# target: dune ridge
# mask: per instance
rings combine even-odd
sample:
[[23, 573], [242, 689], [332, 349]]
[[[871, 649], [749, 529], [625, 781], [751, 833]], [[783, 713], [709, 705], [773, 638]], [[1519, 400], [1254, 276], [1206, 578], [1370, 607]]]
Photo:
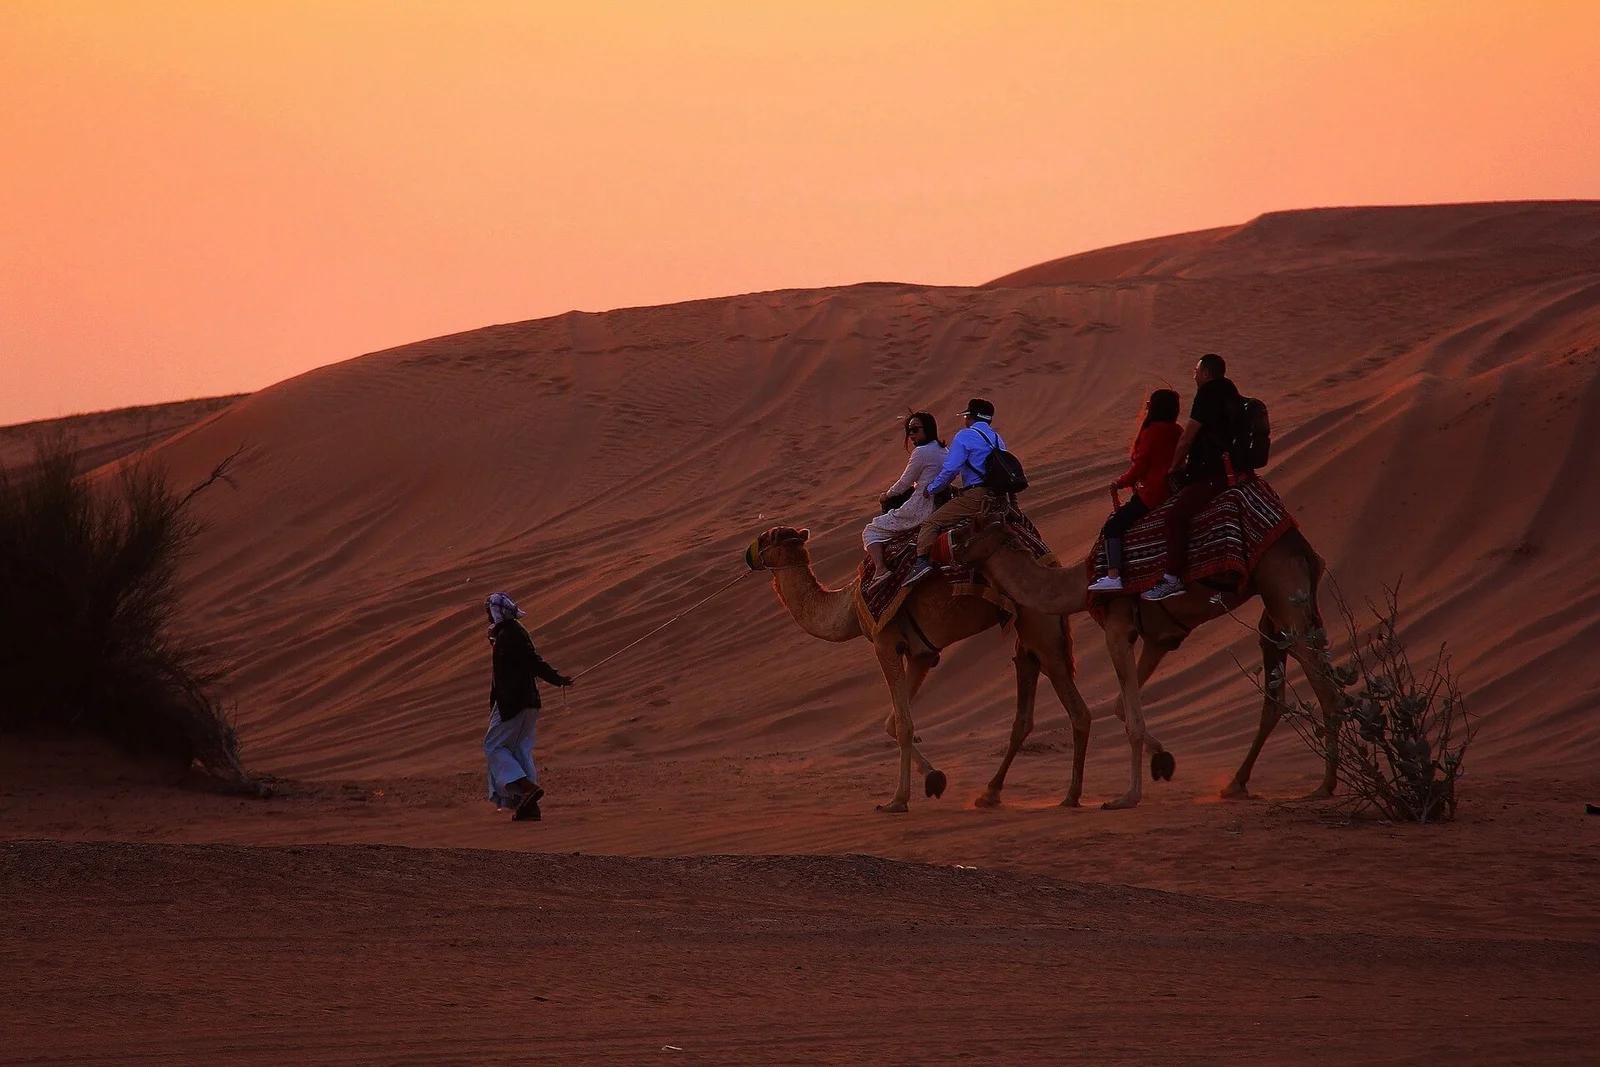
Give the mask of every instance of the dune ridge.
[[163, 439], [228, 406], [244, 394], [224, 396], [131, 407], [0, 427], [0, 469], [12, 468], [31, 462], [38, 444], [57, 434], [77, 447], [85, 469], [102, 466], [151, 447]]

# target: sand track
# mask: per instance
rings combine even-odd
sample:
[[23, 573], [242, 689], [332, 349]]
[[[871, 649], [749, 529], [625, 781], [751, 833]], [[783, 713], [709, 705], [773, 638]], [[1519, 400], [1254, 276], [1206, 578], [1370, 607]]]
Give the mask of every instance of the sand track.
[[8, 1062], [280, 1062], [294, 1060], [473, 1062], [515, 1054], [550, 1059], [830, 1062], [959, 1058], [1091, 1062], [1210, 1061], [1226, 1046], [1230, 1062], [1346, 1062], [1353, 1058], [1583, 1061], [1598, 1034], [1583, 992], [1600, 965], [1600, 949], [1588, 944], [1379, 935], [1330, 928], [1307, 932], [1274, 910], [1216, 900], [861, 857], [718, 857], [654, 860], [359, 846], [258, 847], [21, 843], [0, 846], [9, 957], [29, 980], [0, 1006]]

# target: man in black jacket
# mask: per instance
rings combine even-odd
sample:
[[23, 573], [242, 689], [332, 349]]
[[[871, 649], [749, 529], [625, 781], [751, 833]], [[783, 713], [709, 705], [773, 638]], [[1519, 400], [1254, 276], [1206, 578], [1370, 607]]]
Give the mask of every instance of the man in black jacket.
[[1142, 594], [1142, 599], [1154, 601], [1180, 595], [1186, 590], [1181, 578], [1187, 563], [1189, 522], [1229, 485], [1223, 457], [1227, 456], [1235, 433], [1241, 399], [1239, 391], [1226, 375], [1226, 363], [1222, 356], [1209, 352], [1197, 361], [1194, 378], [1197, 388], [1190, 414], [1175, 452], [1171, 475], [1180, 486], [1172, 498], [1166, 518], [1166, 554], [1163, 580]]
[[539, 800], [544, 794], [538, 784], [533, 754], [537, 722], [541, 705], [536, 678], [561, 687], [572, 685], [572, 680], [558, 672], [538, 655], [528, 633], [517, 619], [524, 615], [508, 595], [496, 592], [486, 599], [486, 610], [490, 618], [489, 639], [493, 647], [490, 724], [483, 743], [488, 769], [490, 799], [498, 806], [514, 805], [513, 820], [540, 820]]

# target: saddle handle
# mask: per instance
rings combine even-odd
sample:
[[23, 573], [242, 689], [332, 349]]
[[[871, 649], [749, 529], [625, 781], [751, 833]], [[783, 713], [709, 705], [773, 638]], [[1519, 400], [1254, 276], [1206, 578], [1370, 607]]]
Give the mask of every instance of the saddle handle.
[[1114, 486], [1110, 488], [1110, 493], [1113, 505], [1113, 512], [1120, 510], [1122, 503], [1120, 496], [1120, 491]]

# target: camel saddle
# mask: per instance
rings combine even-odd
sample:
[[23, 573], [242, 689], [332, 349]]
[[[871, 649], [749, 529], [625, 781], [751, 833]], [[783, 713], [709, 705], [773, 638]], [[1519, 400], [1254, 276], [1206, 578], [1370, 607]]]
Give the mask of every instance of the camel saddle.
[[[1280, 538], [1299, 526], [1283, 501], [1264, 479], [1256, 477], [1226, 489], [1192, 519], [1188, 535], [1189, 547], [1187, 571], [1181, 576], [1187, 585], [1208, 587], [1227, 594], [1243, 594], [1261, 557]], [[1108, 601], [1115, 595], [1125, 596], [1149, 589], [1159, 581], [1165, 569], [1165, 520], [1170, 508], [1170, 499], [1130, 528], [1124, 538], [1123, 594], [1091, 594], [1089, 609], [1097, 619], [1103, 618]], [[1105, 536], [1099, 536], [1086, 564], [1090, 581], [1106, 572]]]
[[[885, 570], [888, 576], [881, 582], [873, 583], [877, 573], [870, 557], [864, 555], [854, 592], [857, 611], [868, 637], [874, 637], [895, 618], [911, 590], [904, 582], [916, 563], [916, 531], [910, 531], [884, 543]], [[997, 607], [1008, 617], [1016, 614], [1015, 604], [987, 582], [976, 567], [952, 562], [951, 539], [958, 540], [968, 532], [973, 520], [968, 519], [942, 534], [929, 554], [938, 575], [950, 584], [952, 595], [981, 597]], [[1046, 565], [1055, 565], [1056, 559], [1031, 520], [1017, 507], [1014, 498], [1008, 498], [1001, 521], [1008, 527], [1015, 542], [1031, 551], [1035, 559]]]

